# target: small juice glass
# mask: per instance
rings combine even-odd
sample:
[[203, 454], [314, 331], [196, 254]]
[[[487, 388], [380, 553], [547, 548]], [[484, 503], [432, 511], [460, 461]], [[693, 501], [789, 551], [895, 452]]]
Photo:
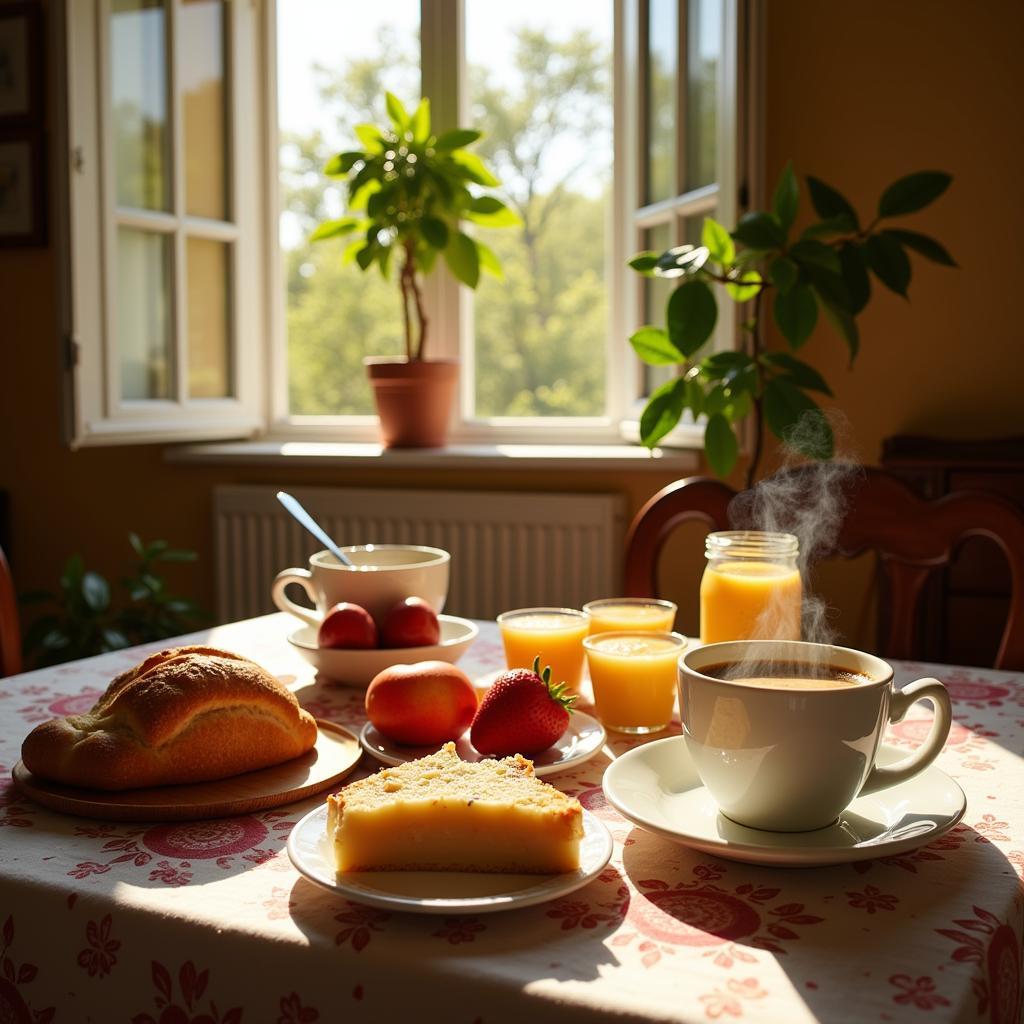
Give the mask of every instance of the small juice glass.
[[609, 598], [589, 602], [582, 608], [590, 617], [590, 634], [614, 631], [644, 631], [666, 633], [671, 632], [674, 625], [677, 606], [671, 601], [649, 598]]
[[802, 581], [798, 564], [798, 538], [792, 534], [751, 531], [727, 531], [708, 534], [706, 542], [707, 565], [700, 585], [700, 630], [702, 643], [755, 639], [768, 640], [801, 640]]
[[687, 639], [678, 633], [625, 630], [591, 635], [583, 641], [588, 663], [597, 714], [607, 729], [632, 734], [643, 734], [660, 731], [670, 723], [677, 690], [677, 663], [687, 644]]
[[589, 617], [585, 612], [576, 609], [539, 607], [502, 612], [497, 618], [502, 637], [508, 668], [532, 668], [535, 658], [539, 656], [541, 669], [550, 664], [553, 683], [565, 682], [571, 690], [578, 691], [582, 676], [584, 657], [582, 642], [588, 631]]

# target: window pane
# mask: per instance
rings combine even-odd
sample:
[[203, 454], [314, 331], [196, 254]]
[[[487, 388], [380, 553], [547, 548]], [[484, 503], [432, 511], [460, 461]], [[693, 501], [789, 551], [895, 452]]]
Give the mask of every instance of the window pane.
[[475, 413], [479, 416], [594, 416], [605, 412], [606, 339], [608, 330], [606, 225], [609, 221], [612, 150], [611, 65], [612, 3], [589, 0], [526, 0], [501, 6], [490, 0], [466, 0], [466, 40], [471, 124], [487, 133], [475, 148], [502, 180], [502, 195], [524, 220], [523, 228], [480, 230], [476, 236], [496, 253], [504, 269], [503, 281], [485, 274], [474, 297]]
[[116, 337], [121, 366], [121, 394], [125, 400], [171, 398], [171, 354], [172, 350], [170, 304], [170, 236], [119, 227], [117, 235], [117, 264]]
[[183, 118], [186, 210], [191, 215], [219, 219], [227, 218], [225, 158], [227, 121], [225, 114], [225, 10], [223, 0], [185, 0], [178, 17], [178, 28], [182, 38], [189, 40], [189, 46], [180, 48], [178, 65], [183, 98]]
[[677, 195], [676, 154], [678, 49], [679, 33], [679, 5], [676, 0], [649, 0], [648, 7], [646, 109], [646, 121], [648, 134], [646, 202], [650, 203]]
[[117, 204], [126, 207], [165, 210], [170, 209], [170, 185], [167, 124], [168, 118], [166, 51], [166, 14], [162, 0], [113, 0], [111, 22], [111, 52], [112, 123], [115, 152]]
[[278, 4], [279, 157], [282, 213], [280, 231], [287, 286], [287, 318], [290, 413], [300, 415], [374, 414], [374, 404], [362, 365], [362, 356], [400, 354], [405, 348], [397, 276], [385, 281], [376, 269], [365, 274], [352, 262], [342, 263], [348, 240], [329, 240], [309, 245], [307, 238], [319, 220], [343, 214], [343, 191], [322, 176], [327, 158], [353, 144], [353, 126], [364, 121], [384, 122], [384, 90], [393, 90], [409, 107], [419, 101], [419, 0], [379, 0], [371, 5], [324, 0], [290, 0]]
[[231, 394], [229, 328], [229, 245], [220, 242], [190, 237], [187, 241], [187, 257], [188, 393], [191, 398], [227, 397]]
[[722, 48], [722, 0], [688, 0], [687, 46], [686, 189], [691, 190], [716, 181], [718, 77], [719, 60]]

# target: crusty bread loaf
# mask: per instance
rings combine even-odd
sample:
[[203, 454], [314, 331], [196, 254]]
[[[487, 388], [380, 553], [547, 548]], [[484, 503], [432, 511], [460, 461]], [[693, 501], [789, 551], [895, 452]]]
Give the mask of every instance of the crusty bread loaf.
[[27, 768], [40, 777], [73, 785], [106, 790], [118, 790], [219, 779], [290, 760], [313, 748], [318, 733], [315, 721], [286, 687], [256, 663], [232, 653], [211, 647], [189, 646], [160, 651], [114, 679], [107, 690], [88, 713], [51, 720], [35, 728], [23, 742], [22, 757]]

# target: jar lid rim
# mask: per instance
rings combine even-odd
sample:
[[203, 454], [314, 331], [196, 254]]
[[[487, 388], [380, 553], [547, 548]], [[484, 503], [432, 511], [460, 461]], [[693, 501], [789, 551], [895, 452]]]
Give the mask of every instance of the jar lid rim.
[[799, 540], [796, 535], [784, 532], [745, 530], [719, 531], [708, 534], [706, 541], [706, 549], [708, 553], [757, 554], [795, 555], [799, 550]]

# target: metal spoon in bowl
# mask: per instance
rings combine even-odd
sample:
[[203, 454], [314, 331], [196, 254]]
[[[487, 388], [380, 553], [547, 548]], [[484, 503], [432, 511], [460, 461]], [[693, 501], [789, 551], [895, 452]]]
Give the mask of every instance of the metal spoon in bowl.
[[291, 515], [326, 547], [338, 560], [342, 565], [353, 566], [352, 562], [295, 498], [286, 492], [278, 491], [276, 497]]

